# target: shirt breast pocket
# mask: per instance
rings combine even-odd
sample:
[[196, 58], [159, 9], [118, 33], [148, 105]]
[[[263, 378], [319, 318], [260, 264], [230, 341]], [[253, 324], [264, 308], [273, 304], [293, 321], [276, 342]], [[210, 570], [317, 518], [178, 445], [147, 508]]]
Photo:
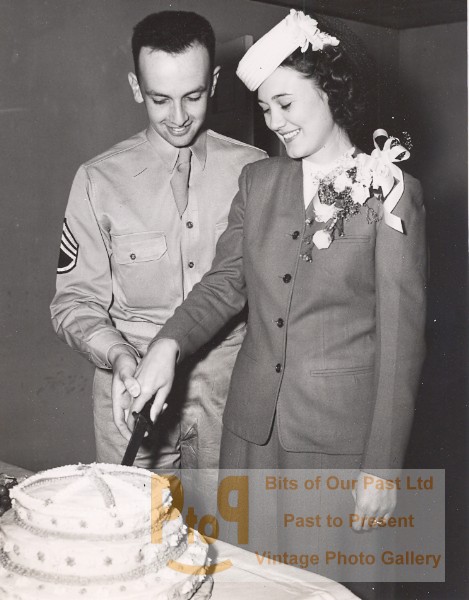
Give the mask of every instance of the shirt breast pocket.
[[131, 234], [112, 236], [112, 243], [114, 266], [118, 285], [121, 289], [129, 307], [142, 308], [156, 308], [167, 305], [171, 301], [173, 285], [171, 274], [171, 267], [165, 235], [161, 232], [145, 232]]

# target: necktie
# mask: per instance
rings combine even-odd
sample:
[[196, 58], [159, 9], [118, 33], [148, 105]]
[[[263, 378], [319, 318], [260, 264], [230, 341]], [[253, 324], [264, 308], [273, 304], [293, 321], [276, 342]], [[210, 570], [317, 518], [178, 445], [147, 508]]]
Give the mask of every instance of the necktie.
[[188, 201], [188, 189], [190, 169], [191, 151], [189, 147], [182, 147], [179, 151], [177, 162], [171, 179], [171, 185], [174, 197], [180, 216], [181, 218], [186, 209]]

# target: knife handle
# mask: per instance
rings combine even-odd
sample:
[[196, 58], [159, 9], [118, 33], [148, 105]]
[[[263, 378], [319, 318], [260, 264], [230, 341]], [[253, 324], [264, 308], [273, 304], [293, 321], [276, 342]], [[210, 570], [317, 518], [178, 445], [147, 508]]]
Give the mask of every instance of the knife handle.
[[147, 428], [151, 428], [153, 425], [153, 423], [150, 417], [150, 411], [153, 403], [154, 397], [153, 397], [148, 401], [146, 403], [140, 412], [133, 411], [132, 415], [136, 418], [140, 416], [144, 418], [147, 426]]

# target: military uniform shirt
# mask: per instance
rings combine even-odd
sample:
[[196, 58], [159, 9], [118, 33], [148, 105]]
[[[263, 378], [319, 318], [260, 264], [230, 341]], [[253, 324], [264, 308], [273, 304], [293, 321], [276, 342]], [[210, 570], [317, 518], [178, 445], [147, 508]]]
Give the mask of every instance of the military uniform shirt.
[[244, 165], [267, 156], [262, 151], [209, 130], [201, 134], [192, 147], [188, 206], [181, 219], [173, 196], [170, 182], [179, 152], [149, 127], [147, 131], [141, 132], [80, 167], [73, 183], [66, 211], [57, 281], [57, 291], [51, 306], [53, 324], [57, 334], [74, 349], [86, 354], [95, 366], [109, 369], [108, 352], [116, 344], [127, 343], [143, 354], [149, 342], [211, 265], [217, 241], [226, 226], [231, 201], [237, 191], [238, 177]]

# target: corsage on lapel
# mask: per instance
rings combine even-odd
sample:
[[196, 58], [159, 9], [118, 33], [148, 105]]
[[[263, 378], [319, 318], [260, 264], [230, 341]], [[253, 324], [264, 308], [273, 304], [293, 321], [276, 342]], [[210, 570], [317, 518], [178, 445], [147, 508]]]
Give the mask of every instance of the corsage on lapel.
[[[404, 191], [403, 172], [394, 163], [406, 160], [410, 155], [409, 151], [401, 145], [399, 139], [389, 136], [385, 130], [379, 129], [372, 134], [375, 148], [371, 155], [361, 154], [343, 157], [334, 169], [320, 180], [318, 190], [312, 202], [314, 217], [305, 220], [310, 227], [314, 221], [327, 224], [324, 228], [314, 233], [301, 255], [304, 260], [311, 262], [313, 245], [320, 249], [328, 248], [336, 236], [344, 236], [344, 223], [360, 212], [364, 205], [367, 210], [367, 219], [370, 224], [378, 220], [378, 215], [367, 203], [370, 198], [374, 196], [383, 203], [385, 223], [403, 234], [403, 225], [401, 219], [392, 213]], [[376, 141], [383, 136], [385, 140], [382, 150]]]

